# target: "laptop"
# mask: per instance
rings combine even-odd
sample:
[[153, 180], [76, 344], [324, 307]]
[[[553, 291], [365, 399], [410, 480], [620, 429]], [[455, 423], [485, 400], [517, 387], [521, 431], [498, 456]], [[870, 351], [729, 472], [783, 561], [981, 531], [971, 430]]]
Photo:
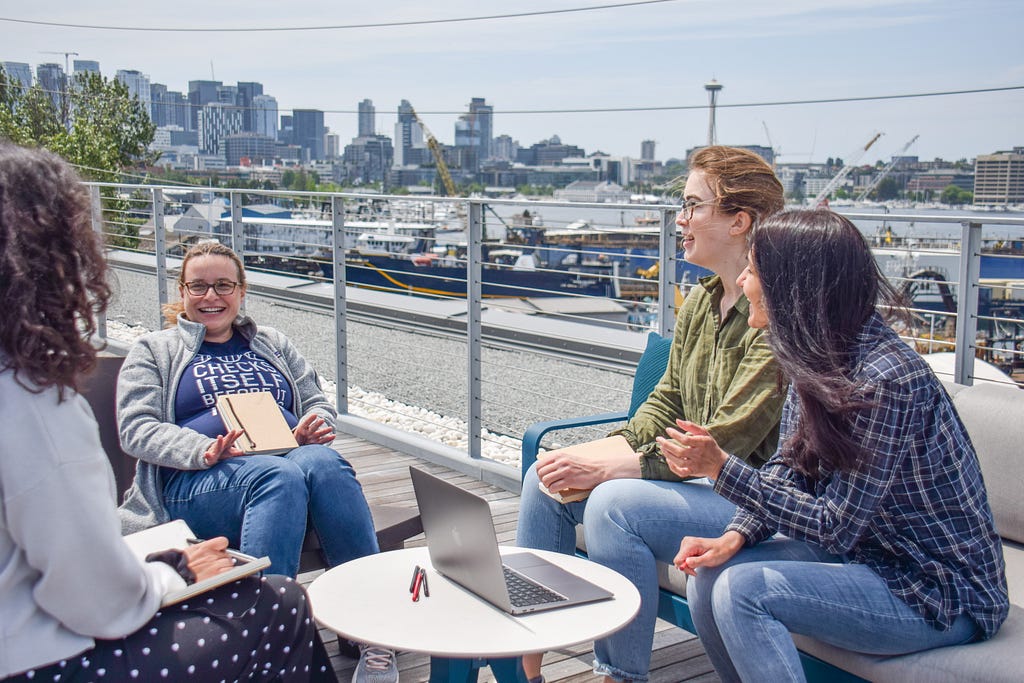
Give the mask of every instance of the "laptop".
[[489, 506], [486, 500], [415, 467], [409, 467], [432, 565], [442, 575], [507, 613], [518, 615], [614, 598], [612, 593], [527, 551], [504, 555], [500, 554]]

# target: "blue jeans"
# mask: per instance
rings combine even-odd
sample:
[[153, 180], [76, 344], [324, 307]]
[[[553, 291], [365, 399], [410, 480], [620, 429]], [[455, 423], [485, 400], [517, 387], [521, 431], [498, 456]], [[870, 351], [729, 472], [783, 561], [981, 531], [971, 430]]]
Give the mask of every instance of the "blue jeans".
[[324, 445], [307, 445], [296, 448], [284, 455], [257, 455], [229, 458], [206, 470], [162, 470], [164, 503], [170, 517], [184, 519], [199, 537], [227, 536], [231, 545], [250, 555], [270, 557], [272, 573], [295, 577], [308, 518], [316, 532], [329, 565], [334, 566], [352, 559], [379, 552], [370, 510], [352, 467], [339, 453]]
[[706, 479], [681, 483], [633, 479], [610, 480], [601, 484], [583, 501], [563, 505], [539, 491], [535, 470], [531, 468], [524, 480], [516, 541], [520, 546], [557, 551], [568, 554], [575, 553], [575, 525], [583, 524], [589, 559], [616, 570], [631, 580], [641, 595], [641, 611], [625, 628], [595, 643], [595, 672], [621, 680], [647, 681], [658, 603], [657, 560], [670, 563], [677, 553], [681, 539], [686, 535], [718, 536], [732, 518], [735, 507], [713, 491]]
[[790, 632], [805, 635], [841, 648], [869, 654], [895, 655], [968, 642], [976, 636], [978, 628], [971, 618], [961, 614], [947, 632], [939, 631], [928, 624], [919, 612], [892, 594], [880, 576], [864, 564], [845, 563], [815, 546], [780, 536], [750, 548], [745, 548], [721, 567], [702, 569], [688, 581], [687, 593], [692, 616], [709, 658], [723, 681], [805, 681], [804, 673]]

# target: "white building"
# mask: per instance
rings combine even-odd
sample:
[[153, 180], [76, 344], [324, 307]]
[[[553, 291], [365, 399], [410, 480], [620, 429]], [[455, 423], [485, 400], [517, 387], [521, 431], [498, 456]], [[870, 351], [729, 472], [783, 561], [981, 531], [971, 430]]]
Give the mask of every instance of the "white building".
[[600, 202], [611, 203], [628, 202], [630, 198], [630, 193], [623, 190], [622, 186], [608, 181], [599, 181], [579, 180], [571, 183], [564, 188], [554, 191], [554, 199], [560, 201], [583, 202]]

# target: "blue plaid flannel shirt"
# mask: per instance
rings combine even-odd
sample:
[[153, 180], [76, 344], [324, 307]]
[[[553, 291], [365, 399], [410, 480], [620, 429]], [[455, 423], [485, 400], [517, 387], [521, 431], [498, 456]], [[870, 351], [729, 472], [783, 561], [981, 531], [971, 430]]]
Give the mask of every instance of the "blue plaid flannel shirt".
[[854, 471], [819, 470], [817, 478], [807, 478], [786, 465], [784, 445], [798, 418], [799, 404], [791, 389], [783, 410], [779, 451], [759, 470], [730, 455], [714, 487], [718, 493], [739, 507], [728, 529], [740, 532], [752, 546], [778, 532], [792, 539], [813, 543], [849, 562], [863, 563], [880, 575], [892, 593], [916, 609], [938, 630], [947, 630], [958, 615], [965, 612], [980, 626], [986, 638], [994, 635], [1008, 614], [1009, 605], [1001, 543], [995, 528], [975, 450], [950, 399], [924, 360], [875, 315], [869, 321], [855, 343], [856, 376], [876, 403], [855, 415], [853, 431], [863, 451], [874, 456]]

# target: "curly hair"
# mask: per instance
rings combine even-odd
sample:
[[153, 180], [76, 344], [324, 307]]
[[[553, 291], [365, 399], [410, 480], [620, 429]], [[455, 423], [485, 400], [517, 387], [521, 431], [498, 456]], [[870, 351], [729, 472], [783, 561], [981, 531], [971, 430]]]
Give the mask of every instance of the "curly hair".
[[769, 216], [784, 209], [784, 188], [767, 162], [757, 154], [741, 148], [716, 145], [702, 148], [694, 153], [689, 162], [690, 169], [703, 171], [709, 187], [714, 193], [721, 211], [731, 214], [741, 211], [748, 213], [754, 226]]
[[[188, 262], [193, 258], [210, 255], [225, 256], [233, 261], [237, 270], [237, 281], [242, 288], [246, 288], [246, 277], [243, 262], [236, 252], [227, 246], [213, 239], [205, 239], [190, 247], [183, 258], [177, 282], [179, 287], [185, 284], [185, 273]], [[165, 327], [171, 327], [177, 324], [178, 314], [184, 315], [185, 309], [183, 300], [162, 305], [161, 309], [164, 319]]]
[[0, 328], [0, 370], [12, 369], [17, 382], [27, 390], [37, 393], [56, 386], [59, 400], [63, 402], [67, 389], [78, 391], [80, 378], [94, 367], [96, 351], [88, 339], [96, 332], [95, 316], [105, 311], [112, 292], [106, 281], [107, 266], [98, 234], [92, 229], [90, 198], [77, 173], [62, 158], [42, 149], [30, 149], [0, 142], [0, 309], [5, 313]]

